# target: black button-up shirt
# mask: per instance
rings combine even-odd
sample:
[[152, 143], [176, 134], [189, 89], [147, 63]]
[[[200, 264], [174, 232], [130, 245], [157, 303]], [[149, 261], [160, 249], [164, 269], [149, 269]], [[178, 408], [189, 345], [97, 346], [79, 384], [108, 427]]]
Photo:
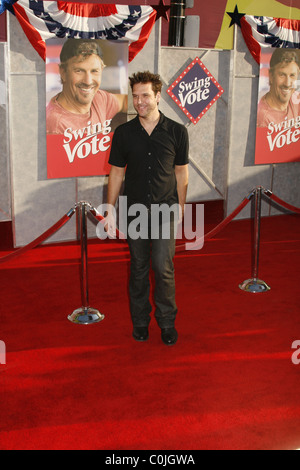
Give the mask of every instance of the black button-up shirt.
[[166, 117], [161, 113], [160, 121], [150, 136], [141, 124], [138, 116], [133, 120], [118, 127], [114, 134], [109, 162], [112, 165], [126, 169], [124, 194], [128, 199], [128, 204], [140, 203], [149, 207], [153, 204], [160, 204], [164, 203], [171, 205], [178, 202], [177, 185], [175, 173], [175, 166], [188, 165], [189, 141], [187, 129], [182, 125]]

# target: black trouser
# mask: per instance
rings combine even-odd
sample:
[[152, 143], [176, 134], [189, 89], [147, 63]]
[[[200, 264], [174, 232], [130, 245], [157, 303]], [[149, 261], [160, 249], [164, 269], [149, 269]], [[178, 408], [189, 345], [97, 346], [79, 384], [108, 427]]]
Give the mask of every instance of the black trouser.
[[173, 259], [175, 254], [175, 246], [176, 242], [174, 234], [174, 221], [171, 222], [171, 236], [167, 239], [163, 239], [161, 225], [159, 228], [159, 239], [151, 239], [151, 214], [149, 211], [149, 235], [148, 239], [142, 239], [132, 240], [128, 234], [128, 240], [131, 256], [131, 272], [129, 286], [131, 316], [134, 327], [147, 327], [151, 319], [150, 315], [152, 308], [149, 300], [150, 288], [150, 269], [151, 263], [155, 276], [154, 299], [156, 307], [155, 313], [155, 317], [160, 328], [170, 328], [174, 326], [177, 310], [175, 299], [175, 284]]

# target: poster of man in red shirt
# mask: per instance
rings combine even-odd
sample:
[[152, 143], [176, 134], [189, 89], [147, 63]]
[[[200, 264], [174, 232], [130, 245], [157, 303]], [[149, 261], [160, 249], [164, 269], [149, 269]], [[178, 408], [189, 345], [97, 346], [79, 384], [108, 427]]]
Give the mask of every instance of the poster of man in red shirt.
[[300, 51], [296, 49], [279, 48], [275, 49], [271, 49], [262, 53], [261, 64], [258, 107], [257, 114], [257, 124], [256, 147], [255, 164], [270, 164], [292, 162], [300, 161], [300, 92], [298, 91], [300, 67]]
[[113, 41], [89, 39], [52, 39], [47, 42], [46, 77], [46, 90], [47, 94], [46, 113], [47, 145], [47, 173], [49, 179], [54, 178], [107, 175], [109, 171], [108, 161], [113, 133], [116, 127], [127, 120], [128, 66], [128, 43], [115, 44]]

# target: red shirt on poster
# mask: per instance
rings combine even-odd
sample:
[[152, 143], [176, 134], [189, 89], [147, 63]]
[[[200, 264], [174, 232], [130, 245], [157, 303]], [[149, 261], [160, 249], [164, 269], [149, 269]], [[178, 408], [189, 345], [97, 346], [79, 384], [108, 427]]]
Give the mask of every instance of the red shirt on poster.
[[108, 161], [110, 150], [112, 135], [111, 123], [113, 118], [119, 111], [119, 103], [116, 96], [103, 90], [99, 90], [93, 100], [90, 111], [84, 114], [75, 114], [64, 109], [57, 101], [58, 95], [51, 99], [47, 107], [46, 115], [47, 127], [47, 145], [48, 151], [47, 168], [48, 178], [56, 178], [97, 175], [109, 174], [109, 166]]
[[57, 101], [58, 95], [52, 98], [47, 107], [46, 115], [47, 125], [47, 134], [64, 134], [67, 130], [67, 133], [84, 131], [88, 126], [92, 126], [100, 124], [104, 125], [107, 120], [111, 120], [119, 111], [119, 104], [117, 98], [112, 94], [102, 90], [99, 90], [93, 100], [91, 107], [90, 112], [85, 114], [75, 114], [64, 109]]
[[258, 105], [257, 120], [257, 127], [267, 127], [271, 124], [274, 125], [282, 123], [286, 120], [296, 119], [300, 114], [299, 112], [300, 108], [300, 93], [295, 92], [289, 102], [287, 110], [282, 111], [271, 108], [267, 102], [266, 95], [261, 99]]
[[255, 164], [271, 164], [293, 162], [300, 161], [300, 93], [295, 92], [290, 99], [287, 109], [283, 111], [274, 109], [268, 104], [265, 95], [260, 101], [258, 105], [257, 122], [256, 149]]

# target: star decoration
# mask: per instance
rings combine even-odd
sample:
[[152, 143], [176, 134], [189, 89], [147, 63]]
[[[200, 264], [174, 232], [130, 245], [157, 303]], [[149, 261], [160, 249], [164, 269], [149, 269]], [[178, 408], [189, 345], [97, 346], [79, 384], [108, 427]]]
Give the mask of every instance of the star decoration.
[[236, 24], [240, 27], [241, 27], [241, 23], [240, 21], [245, 15], [245, 13], [239, 13], [237, 5], [236, 5], [235, 9], [233, 13], [227, 12], [227, 13], [231, 18], [231, 22], [229, 27], [231, 27], [235, 24]]
[[157, 11], [156, 21], [162, 17], [163, 18], [168, 21], [169, 21], [169, 18], [167, 13], [168, 11], [171, 7], [170, 5], [168, 6], [165, 5], [164, 0], [160, 0], [160, 1], [159, 5], [151, 5], [152, 8]]

